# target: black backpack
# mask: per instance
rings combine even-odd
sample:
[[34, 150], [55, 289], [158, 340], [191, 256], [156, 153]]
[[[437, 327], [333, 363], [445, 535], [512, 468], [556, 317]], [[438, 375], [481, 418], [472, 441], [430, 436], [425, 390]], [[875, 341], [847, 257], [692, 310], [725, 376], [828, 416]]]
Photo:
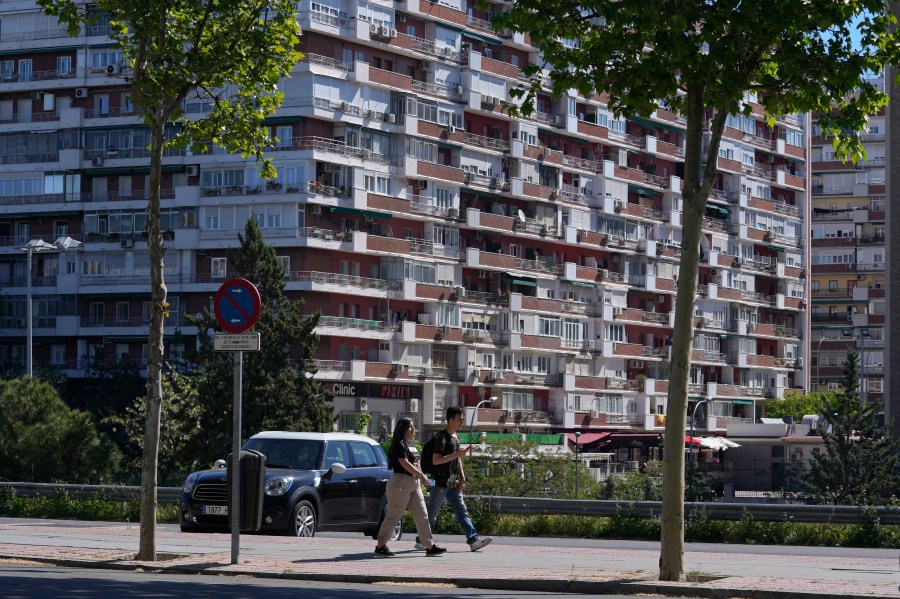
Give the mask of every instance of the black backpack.
[[435, 442], [437, 434], [435, 434], [425, 443], [422, 449], [420, 464], [423, 472], [429, 475], [433, 474], [435, 467], [433, 459], [435, 451]]

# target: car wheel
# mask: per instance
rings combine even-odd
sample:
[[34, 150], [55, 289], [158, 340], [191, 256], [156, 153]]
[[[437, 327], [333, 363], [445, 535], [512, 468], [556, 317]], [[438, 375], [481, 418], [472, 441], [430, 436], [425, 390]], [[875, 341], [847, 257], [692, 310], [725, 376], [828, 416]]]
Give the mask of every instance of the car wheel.
[[193, 533], [200, 532], [200, 529], [198, 527], [184, 523], [180, 523], [180, 531], [184, 533]]
[[313, 537], [316, 532], [317, 516], [313, 506], [308, 500], [300, 500], [293, 509], [292, 518], [289, 524], [289, 532], [298, 537]]
[[400, 540], [402, 536], [403, 532], [403, 525], [402, 519], [393, 530], [388, 540], [392, 542]]

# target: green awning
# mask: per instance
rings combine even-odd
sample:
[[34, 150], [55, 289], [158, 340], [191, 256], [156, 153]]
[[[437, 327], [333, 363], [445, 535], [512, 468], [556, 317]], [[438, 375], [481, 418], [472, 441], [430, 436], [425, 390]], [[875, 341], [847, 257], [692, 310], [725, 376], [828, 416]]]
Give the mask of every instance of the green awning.
[[753, 405], [754, 402], [750, 400], [730, 400], [733, 405]]
[[686, 130], [673, 125], [661, 123], [638, 117], [631, 117], [631, 121], [635, 122], [648, 128], [657, 129], [661, 129], [678, 132], [683, 132]]
[[771, 251], [778, 252], [785, 252], [785, 248], [774, 246], [768, 246], [767, 249]]
[[588, 288], [595, 288], [595, 284], [590, 283], [586, 283], [578, 281], [566, 281], [574, 286], [578, 286]]
[[[84, 174], [98, 176], [124, 174], [149, 174], [149, 165], [142, 167], [129, 167], [107, 168], [85, 169]], [[161, 172], [179, 173], [184, 172], [184, 166], [180, 165], [167, 165], [162, 167]]]
[[333, 214], [341, 214], [345, 215], [358, 216], [364, 212], [356, 209], [334, 206], [330, 208], [330, 209]]
[[463, 187], [460, 190], [461, 193], [468, 193], [487, 198], [497, 199], [500, 197], [499, 194], [485, 192], [481, 190], [479, 190]]
[[297, 123], [301, 120], [300, 116], [294, 115], [296, 116], [276, 116], [268, 117], [263, 120], [263, 125], [282, 124], [292, 124]]
[[[526, 434], [525, 441], [541, 445], [562, 445], [562, 434], [536, 434]], [[489, 444], [506, 440], [519, 440], [522, 435], [514, 433], [503, 433], [487, 432], [485, 438], [487, 443]], [[482, 437], [482, 433], [478, 432], [473, 433], [465, 432], [458, 432], [457, 436], [461, 444], [476, 444], [481, 442]]]
[[526, 441], [535, 443], [539, 445], [561, 445], [561, 434], [526, 434]]
[[640, 187], [630, 184], [628, 186], [628, 191], [635, 193], [641, 196], [645, 196], [662, 195], [661, 192]]
[[471, 32], [467, 30], [462, 30], [461, 32], [463, 36], [471, 39], [475, 39], [487, 44], [496, 45], [502, 45], [502, 41], [477, 34]]
[[509, 279], [509, 283], [511, 284], [528, 286], [535, 287], [537, 286], [535, 281], [526, 280], [522, 279]]
[[362, 210], [361, 213], [365, 216], [374, 219], [392, 219], [392, 215], [390, 214], [372, 211], [366, 210]]
[[26, 219], [36, 217], [74, 216], [82, 215], [82, 211], [54, 211], [52, 212], [32, 212], [26, 213], [4, 214], [0, 214], [0, 219]]
[[[27, 54], [31, 54], [35, 52], [35, 48], [27, 48], [25, 49], [13, 49], [0, 51], [0, 56], [5, 56]], [[46, 52], [62, 52], [66, 51], [79, 50], [83, 48], [83, 46], [66, 46], [64, 47], [54, 47], [41, 49]]]

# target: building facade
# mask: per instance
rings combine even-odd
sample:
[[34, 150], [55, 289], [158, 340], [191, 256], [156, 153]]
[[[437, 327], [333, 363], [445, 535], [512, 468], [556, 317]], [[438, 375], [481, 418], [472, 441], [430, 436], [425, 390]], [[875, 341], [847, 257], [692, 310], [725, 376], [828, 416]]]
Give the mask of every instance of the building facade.
[[[510, 90], [524, 83], [523, 67], [539, 58], [525, 35], [491, 30], [490, 17], [462, 0], [397, 2], [300, 1], [303, 58], [283, 85], [285, 104], [267, 123], [277, 141], [271, 153], [279, 174], [277, 181], [260, 180], [253, 163], [211, 147], [207, 155], [168, 150], [163, 167], [163, 228], [166, 238], [166, 278], [172, 306], [166, 334], [196, 335], [183, 318], [209, 306], [219, 285], [233, 274], [226, 253], [249, 218], [255, 219], [285, 266], [288, 294], [304, 298], [309, 312], [321, 311], [318, 377], [334, 390], [338, 429], [353, 429], [361, 411], [372, 413], [371, 433], [390, 429], [400, 415], [411, 415], [425, 428], [441, 426], [446, 406], [479, 406], [476, 429], [531, 433], [559, 431], [659, 433], [664, 429], [669, 357], [681, 239], [684, 119], [662, 106], [647, 118], [616, 118], [602, 93], [539, 98], [529, 118], [511, 118], [503, 110]], [[31, 239], [68, 235], [86, 243], [78, 252], [37, 254], [33, 271], [35, 359], [80, 377], [91, 356], [144, 358], [149, 308], [148, 251], [145, 237], [148, 141], [124, 79], [121, 53], [110, 46], [102, 20], [74, 39], [27, 0], [0, 6], [0, 298], [0, 360], [20, 365], [24, 355], [26, 261], [18, 248]], [[702, 398], [711, 400], [695, 430], [724, 431], [729, 422], [753, 422], [766, 400], [807, 385], [808, 120], [791, 114], [769, 127], [754, 96], [746, 96], [751, 116], [730, 116], [718, 159], [719, 176], [704, 219], [689, 409]], [[207, 110], [202, 100], [185, 105], [188, 113]]]
[[822, 138], [814, 121], [811, 140], [812, 195], [811, 286], [811, 338], [812, 350], [811, 391], [833, 391], [839, 386], [848, 347], [855, 347], [860, 353], [861, 391], [865, 397], [880, 402], [884, 396], [886, 293], [886, 248], [885, 158], [886, 120], [884, 111], [871, 117], [868, 131], [861, 134], [866, 151], [865, 158], [855, 162], [834, 160], [831, 140]]

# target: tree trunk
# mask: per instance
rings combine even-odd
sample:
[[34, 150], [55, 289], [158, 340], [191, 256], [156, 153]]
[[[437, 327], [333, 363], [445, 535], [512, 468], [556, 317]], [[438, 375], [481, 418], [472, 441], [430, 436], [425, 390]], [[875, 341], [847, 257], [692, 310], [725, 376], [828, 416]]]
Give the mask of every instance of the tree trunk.
[[684, 443], [687, 415], [687, 400], [694, 326], [694, 302], [697, 292], [701, 230], [706, 204], [716, 172], [718, 149], [726, 113], [717, 113], [711, 124], [711, 137], [706, 159], [706, 168], [701, 181], [703, 138], [703, 126], [705, 122], [705, 99], [702, 85], [688, 85], [686, 108], [687, 126], [685, 157], [685, 172], [683, 192], [682, 244], [676, 300], [670, 376], [666, 409], [666, 421], [663, 458], [663, 489], [661, 523], [661, 547], [659, 579], [665, 581], [684, 581], [684, 500], [685, 466]]
[[138, 561], [156, 561], [155, 531], [157, 510], [158, 462], [162, 393], [161, 369], [164, 349], [164, 328], [167, 309], [167, 289], [164, 282], [163, 243], [160, 227], [160, 195], [165, 119], [161, 108], [156, 112], [151, 134], [151, 148], [149, 182], [149, 199], [147, 225], [148, 242], [150, 250], [151, 308], [147, 358], [147, 396], [141, 484], [140, 537]]

